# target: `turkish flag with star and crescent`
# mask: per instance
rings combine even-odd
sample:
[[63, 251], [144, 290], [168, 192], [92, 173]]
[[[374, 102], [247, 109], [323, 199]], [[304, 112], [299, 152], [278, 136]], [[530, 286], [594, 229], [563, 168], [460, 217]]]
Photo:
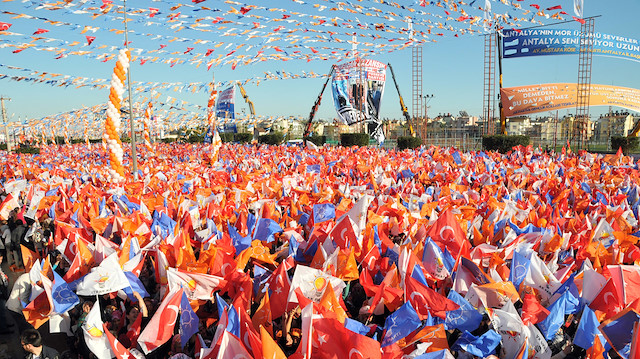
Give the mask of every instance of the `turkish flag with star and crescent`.
[[109, 330], [106, 324], [107, 323], [103, 323], [103, 328], [110, 345], [115, 358], [120, 359], [125, 359], [132, 358], [132, 356], [128, 349], [125, 348], [115, 337]]
[[313, 339], [312, 346], [313, 346], [311, 358], [317, 359], [343, 358], [348, 359], [381, 358], [380, 344], [378, 341], [363, 335], [358, 334], [347, 329], [336, 319], [322, 318], [313, 320]]
[[179, 289], [168, 293], [151, 319], [138, 338], [138, 342], [145, 353], [149, 353], [169, 340], [173, 335], [182, 297], [183, 289]]
[[454, 214], [448, 209], [441, 213], [440, 215], [427, 233], [428, 236], [439, 245], [441, 249], [448, 248], [450, 252], [456, 256], [462, 251], [469, 250], [468, 249], [468, 243], [466, 235], [460, 226]]

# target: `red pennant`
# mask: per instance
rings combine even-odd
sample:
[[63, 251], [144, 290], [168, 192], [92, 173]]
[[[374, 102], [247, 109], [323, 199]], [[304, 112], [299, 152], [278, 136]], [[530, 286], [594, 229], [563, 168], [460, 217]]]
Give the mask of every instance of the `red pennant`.
[[32, 34], [35, 35], [49, 32], [49, 30], [45, 29], [38, 28], [37, 31], [36, 31]]
[[555, 5], [557, 6], [553, 6], [546, 9], [547, 11], [554, 10], [561, 10], [562, 8], [562, 6], [560, 5]]
[[12, 25], [13, 24], [8, 23], [0, 22], [0, 31], [5, 31], [9, 29]]
[[579, 23], [584, 24], [587, 22], [584, 19], [573, 16], [573, 19], [576, 21], [581, 22]]
[[241, 6], [240, 11], [243, 15], [250, 11], [252, 9], [248, 7], [242, 7]]
[[152, 7], [149, 8], [150, 12], [149, 17], [154, 17], [159, 11], [159, 9], [157, 8], [150, 8]]
[[93, 41], [94, 41], [96, 37], [94, 36], [85, 36], [87, 41], [87, 45], [91, 45]]
[[213, 51], [214, 53], [214, 49], [208, 49], [205, 55], [206, 56], [210, 56]]
[[187, 47], [187, 50], [183, 53], [185, 54], [189, 53], [195, 48], [191, 47]]

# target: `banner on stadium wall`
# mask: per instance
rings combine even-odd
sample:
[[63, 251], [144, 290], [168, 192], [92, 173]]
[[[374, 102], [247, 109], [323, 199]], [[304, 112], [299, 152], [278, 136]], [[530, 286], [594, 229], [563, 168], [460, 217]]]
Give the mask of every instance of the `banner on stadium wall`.
[[332, 81], [332, 90], [335, 107], [341, 120], [350, 125], [360, 122], [365, 121], [379, 122], [379, 117], [380, 105], [384, 91], [386, 76], [386, 65], [378, 61], [369, 59], [357, 59], [347, 63], [336, 66]]
[[[503, 32], [503, 58], [511, 58], [546, 55], [555, 55], [578, 54], [580, 46], [580, 30], [560, 29], [524, 29], [522, 30], [509, 30]], [[594, 32], [590, 39], [593, 41], [593, 55], [616, 57], [640, 62], [640, 42], [638, 39]]]
[[221, 119], [235, 119], [235, 111], [234, 107], [235, 103], [235, 86], [232, 85], [226, 89], [221, 92], [218, 97], [218, 102], [216, 108], [216, 116]]
[[[501, 99], [504, 112], [506, 117], [511, 117], [535, 113], [575, 107], [577, 102], [577, 84], [573, 83], [557, 83], [553, 84], [542, 84], [527, 86], [504, 88], [501, 91]], [[590, 92], [589, 106], [616, 106], [625, 108], [634, 111], [640, 111], [640, 90], [631, 88], [603, 85], [592, 84]]]

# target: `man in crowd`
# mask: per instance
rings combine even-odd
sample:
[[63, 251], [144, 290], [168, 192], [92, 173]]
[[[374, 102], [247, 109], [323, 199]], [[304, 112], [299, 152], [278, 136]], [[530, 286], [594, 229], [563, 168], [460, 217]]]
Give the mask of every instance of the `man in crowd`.
[[27, 329], [22, 333], [20, 338], [23, 349], [27, 354], [25, 355], [25, 359], [59, 359], [59, 353], [54, 349], [43, 345], [40, 333], [34, 329]]

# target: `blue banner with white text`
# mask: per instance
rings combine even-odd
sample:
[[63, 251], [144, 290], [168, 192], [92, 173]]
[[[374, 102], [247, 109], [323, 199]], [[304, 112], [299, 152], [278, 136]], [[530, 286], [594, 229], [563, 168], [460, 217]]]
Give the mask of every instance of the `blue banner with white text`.
[[580, 41], [593, 41], [593, 55], [615, 57], [640, 62], [640, 43], [638, 39], [595, 32], [581, 40], [580, 30], [558, 29], [524, 29], [503, 31], [503, 58], [511, 58], [535, 56], [578, 54], [580, 49]]

